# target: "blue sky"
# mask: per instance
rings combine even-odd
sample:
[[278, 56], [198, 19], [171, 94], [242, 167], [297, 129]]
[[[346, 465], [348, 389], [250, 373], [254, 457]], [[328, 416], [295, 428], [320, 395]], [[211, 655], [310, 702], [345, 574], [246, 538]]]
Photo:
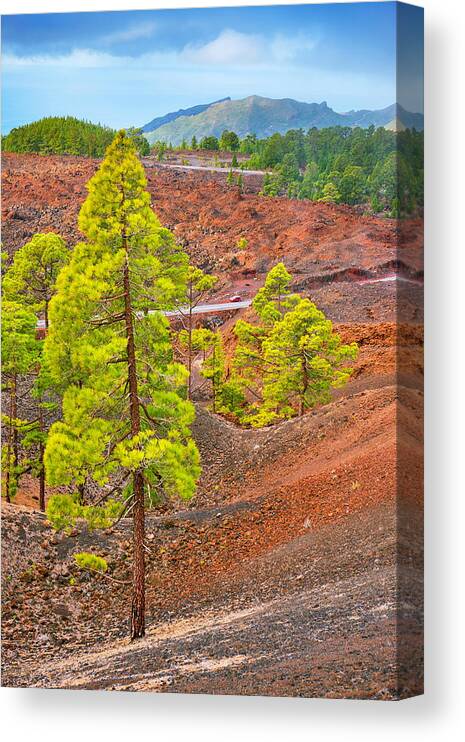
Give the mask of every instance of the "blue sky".
[[[2, 92], [2, 132], [46, 115], [73, 115], [117, 127], [142, 124], [169, 111], [225, 97], [240, 98], [254, 94], [278, 98], [289, 97], [309, 102], [326, 100], [337, 112], [356, 108], [382, 108], [394, 102], [396, 97], [396, 3], [366, 3], [175, 10], [131, 11], [2, 16], [3, 85]], [[405, 14], [404, 33], [409, 76], [409, 110], [422, 111], [422, 98], [415, 91], [416, 81], [423, 73], [416, 59], [422, 50], [418, 11]]]

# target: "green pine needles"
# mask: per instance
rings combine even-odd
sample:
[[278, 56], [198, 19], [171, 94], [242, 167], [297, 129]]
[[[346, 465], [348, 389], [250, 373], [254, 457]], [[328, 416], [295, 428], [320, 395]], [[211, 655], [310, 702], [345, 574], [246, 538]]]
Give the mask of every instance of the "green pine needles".
[[3, 297], [21, 301], [34, 310], [44, 315], [46, 329], [48, 325], [48, 307], [55, 290], [56, 279], [62, 267], [69, 260], [69, 252], [63, 239], [58, 235], [52, 232], [43, 234], [37, 234], [16, 252], [11, 266], [5, 276], [3, 283]]
[[348, 345], [343, 344], [339, 335], [333, 331], [332, 324], [310, 299], [304, 299], [290, 291], [291, 277], [281, 262], [269, 272], [264, 286], [257, 294], [252, 305], [257, 317], [254, 324], [240, 320], [236, 323], [235, 331], [238, 341], [232, 363], [232, 375], [221, 387], [223, 410], [230, 413], [243, 425], [260, 427], [304, 413], [316, 405], [330, 402], [332, 388], [342, 387], [349, 379], [352, 372], [350, 362], [356, 359], [358, 349], [355, 343]]
[[[55, 484], [82, 484], [93, 481], [103, 487], [121, 467], [124, 480], [130, 480], [132, 470], [143, 467], [147, 498], [152, 503], [159, 501], [162, 493], [175, 494], [186, 500], [194, 494], [198, 468], [198, 456], [188, 431], [195, 414], [192, 405], [181, 398], [187, 375], [185, 368], [173, 361], [168, 322], [160, 310], [173, 307], [177, 298], [184, 295], [188, 258], [178, 249], [170, 232], [160, 225], [150, 206], [149, 194], [145, 190], [145, 177], [131, 142], [120, 134], [109, 149], [104, 163], [89, 184], [89, 196], [81, 210], [79, 225], [90, 241], [76, 246], [70, 263], [60, 276], [57, 294], [51, 305], [51, 327], [45, 345], [51, 371], [57, 382], [66, 386], [63, 398], [63, 420], [53, 425], [46, 450], [48, 481]], [[135, 368], [131, 367], [138, 383], [137, 405], [140, 415], [140, 431], [131, 434], [131, 400], [128, 381], [127, 322], [131, 325], [135, 343]], [[124, 496], [131, 498], [132, 485], [130, 481], [123, 489]], [[127, 317], [126, 304], [128, 292], [131, 303]], [[125, 274], [130, 279], [126, 291]]]
[[7, 502], [11, 502], [16, 493], [20, 477], [28, 467], [28, 462], [20, 457], [20, 448], [21, 440], [30, 427], [28, 421], [19, 417], [18, 405], [20, 380], [29, 372], [36, 369], [40, 355], [39, 343], [36, 339], [36, 317], [30, 308], [16, 301], [4, 299], [2, 303], [2, 336], [1, 345], [2, 367], [2, 391], [5, 396], [2, 417], [2, 490]]
[[105, 559], [92, 553], [84, 552], [73, 554], [76, 563], [79, 568], [83, 570], [100, 573], [103, 574], [107, 572], [108, 568], [108, 564]]

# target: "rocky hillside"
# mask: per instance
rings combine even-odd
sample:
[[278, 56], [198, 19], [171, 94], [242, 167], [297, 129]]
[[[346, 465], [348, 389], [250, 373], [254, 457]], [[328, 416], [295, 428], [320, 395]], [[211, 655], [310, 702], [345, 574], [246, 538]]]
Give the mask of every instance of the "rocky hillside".
[[[415, 275], [422, 270], [422, 228], [419, 219], [399, 224], [394, 220], [363, 215], [359, 209], [347, 206], [258, 196], [262, 176], [244, 174], [244, 194], [226, 183], [227, 172], [182, 171], [175, 168], [158, 167], [155, 162], [147, 160], [146, 174], [154, 208], [164, 225], [173, 230], [177, 238], [198, 264], [229, 279], [244, 273], [263, 274], [284, 257], [288, 269], [295, 274], [334, 276], [334, 272], [367, 270], [376, 273], [390, 271], [397, 260], [401, 260]], [[98, 161], [85, 158], [26, 155], [4, 153], [3, 157], [2, 180], [2, 220], [4, 249], [11, 253], [38, 231], [56, 230], [72, 245], [81, 238], [76, 226], [78, 212], [86, 194], [85, 184], [98, 167]], [[240, 252], [236, 246], [240, 236], [248, 240], [248, 249]]]
[[[194, 428], [206, 474], [202, 498], [187, 510], [163, 516], [147, 516], [148, 633], [145, 639], [130, 645], [127, 640], [127, 609], [130, 586], [131, 522], [127, 518], [105, 533], [76, 529], [69, 535], [53, 534], [41, 514], [16, 506], [4, 506], [2, 515], [3, 585], [3, 685], [187, 692], [375, 698], [394, 699], [422, 691], [416, 668], [421, 662], [421, 411], [417, 390], [405, 390], [399, 407], [393, 385], [347, 391], [344, 397], [303, 418], [269, 430], [241, 431], [203, 411]], [[93, 577], [78, 571], [72, 555], [82, 549], [105, 555], [109, 564], [108, 577]], [[397, 465], [396, 416], [400, 414], [406, 435], [407, 487], [396, 489]]]

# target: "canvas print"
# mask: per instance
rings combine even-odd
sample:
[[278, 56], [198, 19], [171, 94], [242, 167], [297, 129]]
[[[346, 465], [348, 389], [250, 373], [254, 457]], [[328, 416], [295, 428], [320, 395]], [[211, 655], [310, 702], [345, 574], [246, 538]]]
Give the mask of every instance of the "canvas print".
[[423, 11], [420, 7], [392, 2], [3, 15], [2, 20], [2, 685], [14, 687], [398, 700], [422, 693], [423, 128]]

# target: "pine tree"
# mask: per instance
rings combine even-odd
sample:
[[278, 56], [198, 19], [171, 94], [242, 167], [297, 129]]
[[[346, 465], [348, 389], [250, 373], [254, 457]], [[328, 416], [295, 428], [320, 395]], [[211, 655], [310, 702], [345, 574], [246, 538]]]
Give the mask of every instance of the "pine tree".
[[267, 173], [265, 173], [262, 189], [259, 194], [261, 195], [274, 197], [279, 195], [281, 188], [281, 181], [279, 175]]
[[341, 201], [348, 204], [353, 204], [360, 203], [366, 197], [366, 178], [362, 168], [354, 165], [350, 165], [345, 168], [341, 178], [339, 188]]
[[211, 381], [212, 387], [212, 408], [213, 414], [217, 412], [221, 396], [221, 392], [224, 380], [225, 369], [222, 337], [220, 332], [211, 333], [209, 340], [211, 351], [205, 360], [202, 366], [202, 376]]
[[291, 292], [292, 277], [287, 270], [283, 263], [279, 263], [271, 269], [267, 275], [264, 286], [258, 291], [252, 303], [253, 308], [261, 320], [268, 325], [272, 325], [277, 321], [282, 318], [286, 311], [294, 307], [301, 298], [296, 294]]
[[338, 203], [341, 197], [337, 187], [333, 182], [328, 182], [324, 185], [321, 196], [318, 199], [318, 201], [328, 203]]
[[[50, 305], [50, 331], [45, 345], [50, 372], [57, 380], [64, 372], [67, 386], [63, 400], [63, 420], [52, 425], [44, 454], [49, 483], [79, 485], [88, 480], [101, 486], [110, 485], [101, 498], [101, 502], [116, 492], [121, 493], [123, 503], [118, 516], [133, 513], [133, 591], [131, 611], [131, 638], [143, 637], [145, 630], [145, 502], [155, 503], [163, 496], [178, 496], [188, 500], [193, 494], [200, 471], [198, 451], [190, 436], [190, 426], [194, 417], [194, 406], [182, 398], [187, 372], [183, 366], [174, 362], [168, 322], [161, 310], [172, 309], [186, 293], [187, 257], [176, 245], [172, 234], [161, 226], [151, 207], [144, 173], [131, 140], [121, 131], [111, 144], [99, 169], [88, 183], [88, 196], [80, 211], [79, 226], [88, 242], [76, 245], [70, 263], [61, 271], [57, 285], [58, 290]], [[98, 503], [85, 510], [98, 519]], [[73, 512], [69, 497], [62, 509]], [[52, 497], [51, 508], [60, 509]]]
[[281, 418], [293, 417], [296, 413], [301, 416], [309, 409], [318, 404], [330, 402], [331, 397], [331, 389], [343, 386], [350, 379], [351, 369], [346, 363], [355, 359], [357, 354], [357, 344], [344, 345], [339, 335], [333, 332], [332, 324], [325, 316], [309, 299], [302, 299], [294, 309], [286, 314], [273, 328], [269, 336], [263, 343], [263, 402], [251, 423], [260, 426]]
[[279, 167], [279, 175], [281, 183], [287, 186], [291, 183], [300, 179], [300, 174], [298, 161], [295, 155], [291, 153], [284, 155], [281, 165]]
[[238, 320], [234, 329], [238, 341], [233, 360], [233, 375], [222, 387], [223, 408], [235, 415], [241, 423], [258, 427], [298, 414], [302, 414], [312, 406], [329, 400], [331, 387], [342, 386], [352, 373], [346, 363], [356, 357], [357, 345], [343, 345], [338, 335], [332, 332], [332, 324], [313, 303], [290, 291], [292, 278], [281, 262], [269, 272], [264, 285], [257, 293], [252, 303], [258, 319], [254, 324]]
[[[54, 293], [57, 275], [69, 258], [69, 253], [62, 238], [55, 233], [35, 234], [32, 239], [17, 251], [3, 281], [4, 297], [44, 316], [46, 332], [48, 327], [48, 306]], [[56, 405], [51, 398], [50, 389], [46, 389], [44, 384], [46, 376], [40, 370], [42, 358], [41, 343], [35, 347], [34, 360], [36, 367], [29, 369], [29, 377], [32, 373], [37, 377], [31, 395], [31, 401], [35, 402], [36, 414], [35, 419], [21, 421], [22, 447], [29, 451], [28, 470], [39, 477], [39, 506], [41, 510], [45, 509], [44, 447], [50, 422], [50, 412]]]
[[299, 191], [299, 197], [303, 199], [313, 199], [315, 195], [315, 187], [319, 174], [318, 165], [312, 161], [307, 164]]
[[31, 399], [35, 405], [36, 417], [28, 423], [22, 442], [25, 449], [29, 451], [28, 461], [30, 470], [39, 480], [39, 509], [45, 512], [46, 501], [45, 450], [49, 429], [52, 424], [61, 401], [61, 397], [50, 375], [43, 351], [43, 343], [41, 343], [39, 360], [36, 378], [31, 391]]
[[10, 502], [16, 491], [21, 471], [19, 456], [19, 444], [20, 434], [26, 430], [27, 422], [18, 418], [18, 383], [21, 377], [35, 370], [39, 355], [39, 344], [36, 338], [36, 316], [30, 309], [17, 302], [5, 300], [2, 303], [2, 388], [8, 397], [7, 408], [7, 413], [2, 415], [2, 419], [6, 442], [2, 448], [2, 470], [4, 478], [4, 491], [7, 502]]
[[283, 263], [279, 263], [269, 271], [264, 286], [258, 291], [252, 303], [252, 308], [255, 312], [259, 321], [253, 324], [242, 320], [237, 320], [234, 331], [238, 341], [233, 360], [233, 377], [228, 381], [227, 388], [232, 392], [228, 396], [235, 406], [229, 410], [240, 417], [249, 413], [246, 403], [246, 395], [252, 398], [252, 405], [260, 404], [263, 381], [263, 344], [277, 322], [300, 301], [300, 297], [291, 291], [292, 276], [288, 272]]
[[371, 207], [374, 214], [375, 214], [379, 213], [382, 209], [379, 199], [376, 193], [371, 197]]
[[69, 260], [69, 254], [64, 241], [60, 236], [54, 233], [39, 234], [34, 235], [31, 240], [21, 247], [14, 256], [13, 262], [5, 276], [3, 283], [3, 293], [5, 298], [15, 301], [19, 301], [29, 306], [33, 310], [44, 314], [46, 330], [48, 326], [48, 309], [50, 301], [54, 293], [57, 276], [63, 266]]
[[236, 133], [232, 131], [224, 130], [221, 136], [219, 144], [220, 149], [230, 151], [238, 151], [240, 144], [240, 140]]
[[178, 336], [182, 346], [186, 347], [188, 377], [187, 386], [187, 398], [191, 400], [192, 382], [192, 365], [194, 349], [192, 339], [194, 324], [194, 310], [199, 304], [212, 290], [216, 284], [218, 279], [214, 276], [206, 274], [200, 269], [191, 265], [188, 270], [186, 278], [186, 294], [178, 308], [178, 314], [180, 315], [183, 325], [183, 329]]

